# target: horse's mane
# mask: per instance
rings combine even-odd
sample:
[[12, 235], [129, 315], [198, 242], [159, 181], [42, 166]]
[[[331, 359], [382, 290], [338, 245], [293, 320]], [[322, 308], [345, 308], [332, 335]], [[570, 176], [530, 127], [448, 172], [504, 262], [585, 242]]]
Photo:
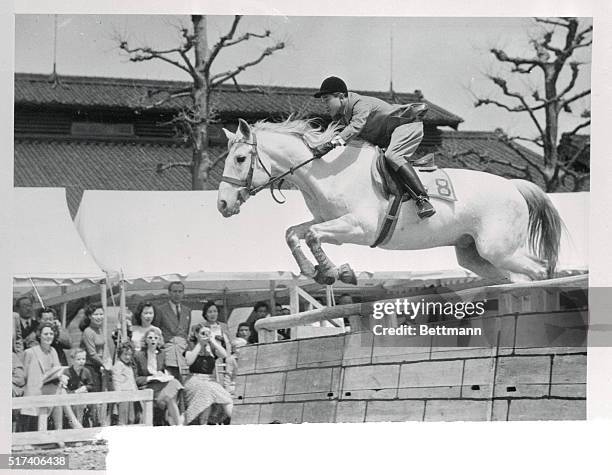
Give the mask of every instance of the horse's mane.
[[308, 119], [304, 120], [298, 119], [292, 119], [291, 117], [281, 123], [275, 123], [263, 121], [258, 121], [253, 127], [253, 131], [267, 131], [285, 134], [297, 135], [303, 139], [311, 148], [331, 140], [341, 129], [342, 125], [337, 122], [332, 122], [324, 129], [316, 124], [313, 119]]

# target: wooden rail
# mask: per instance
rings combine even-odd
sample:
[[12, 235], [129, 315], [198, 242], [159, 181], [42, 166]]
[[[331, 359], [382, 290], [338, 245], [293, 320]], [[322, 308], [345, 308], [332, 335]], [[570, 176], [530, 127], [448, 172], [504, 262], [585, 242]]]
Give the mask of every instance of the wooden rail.
[[[465, 289], [451, 292], [428, 294], [401, 298], [402, 301], [417, 302], [423, 299], [455, 301], [459, 300], [470, 301], [476, 301], [495, 298], [500, 298], [505, 295], [528, 295], [538, 291], [544, 291], [552, 289], [584, 288], [588, 287], [588, 274], [531, 282], [497, 285]], [[352, 331], [356, 325], [356, 331], [361, 329], [360, 320], [372, 314], [374, 302], [366, 302], [330, 307], [326, 307], [284, 316], [269, 317], [258, 320], [255, 324], [261, 342], [271, 342], [276, 340], [276, 330], [312, 324], [317, 322], [339, 318], [350, 318]], [[376, 303], [392, 303], [401, 299], [396, 297], [389, 299], [376, 301]], [[511, 313], [510, 306], [506, 304], [507, 309], [503, 310], [501, 304], [498, 314]]]
[[[60, 406], [99, 404], [127, 402], [143, 402], [143, 423], [137, 425], [152, 426], [153, 420], [153, 389], [145, 389], [144, 390], [99, 392], [18, 397], [12, 399], [12, 409], [16, 410], [27, 408], [43, 408], [38, 418], [48, 418], [48, 412], [45, 408]], [[95, 427], [93, 428], [46, 430], [31, 432], [18, 432], [12, 434], [12, 445], [26, 445], [65, 442], [72, 442], [96, 439], [103, 427]]]

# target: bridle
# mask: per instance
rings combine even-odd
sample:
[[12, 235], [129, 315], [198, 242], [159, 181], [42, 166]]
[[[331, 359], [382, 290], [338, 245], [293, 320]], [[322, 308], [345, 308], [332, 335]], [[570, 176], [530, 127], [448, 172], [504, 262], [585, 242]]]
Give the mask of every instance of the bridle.
[[[286, 202], [278, 200], [274, 194], [275, 190], [274, 184], [278, 183], [277, 189], [282, 196], [280, 189], [285, 177], [293, 173], [298, 169], [306, 165], [318, 157], [314, 156], [304, 161], [284, 172], [280, 174], [273, 176], [270, 170], [267, 169], [260, 157], [257, 148], [257, 138], [254, 132], [251, 132], [252, 142], [242, 139], [235, 140], [235, 144], [241, 143], [249, 145], [251, 148], [250, 152], [251, 158], [249, 170], [246, 179], [241, 180], [223, 175], [220, 181], [225, 182], [244, 188], [243, 193], [239, 194], [241, 200], [244, 202], [246, 199], [245, 195], [253, 196], [266, 188], [270, 188], [272, 198], [279, 204]], [[262, 168], [269, 178], [267, 182], [259, 186], [253, 187], [253, 177], [257, 163]]]

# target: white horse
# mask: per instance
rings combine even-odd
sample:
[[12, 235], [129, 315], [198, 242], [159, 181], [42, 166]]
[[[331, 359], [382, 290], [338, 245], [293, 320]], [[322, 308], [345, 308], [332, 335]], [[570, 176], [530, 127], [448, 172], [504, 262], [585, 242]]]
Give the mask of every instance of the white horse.
[[[337, 133], [338, 126], [332, 123], [325, 131], [314, 127], [308, 121], [290, 120], [280, 123], [260, 122], [251, 127], [241, 118], [236, 133], [223, 129], [229, 141], [223, 179], [218, 190], [218, 210], [226, 217], [238, 214], [242, 203], [251, 195], [270, 184], [270, 179], [286, 173], [286, 179], [301, 191], [314, 219], [291, 227], [286, 231], [286, 240], [303, 274], [313, 278], [318, 282], [330, 284], [338, 278], [346, 283], [356, 283], [355, 275], [347, 264], [336, 267], [321, 248], [321, 243], [372, 245], [381, 227], [389, 203], [373, 179], [371, 169], [378, 152], [375, 147], [360, 141], [336, 148], [320, 159], [312, 160], [312, 147], [329, 140]], [[381, 248], [409, 250], [448, 246], [455, 246], [458, 264], [496, 283], [542, 279], [553, 275], [557, 261], [561, 232], [563, 225], [558, 213], [548, 197], [536, 184], [523, 180], [511, 180], [483, 172], [459, 169], [445, 169], [451, 180], [458, 199], [455, 203], [432, 198], [437, 213], [433, 217], [422, 220], [417, 217], [414, 201], [403, 203], [394, 234]], [[314, 266], [300, 248], [300, 240], [305, 240], [318, 264]]]

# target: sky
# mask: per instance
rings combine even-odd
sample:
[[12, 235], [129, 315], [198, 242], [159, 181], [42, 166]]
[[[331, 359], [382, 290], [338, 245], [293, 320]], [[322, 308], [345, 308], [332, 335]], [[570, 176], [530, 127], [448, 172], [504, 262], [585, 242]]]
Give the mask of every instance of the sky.
[[[213, 72], [223, 72], [258, 56], [262, 50], [278, 41], [286, 42], [286, 47], [241, 74], [238, 79], [241, 84], [318, 87], [322, 79], [329, 75], [341, 76], [351, 89], [389, 90], [391, 75], [395, 92], [421, 90], [427, 99], [464, 118], [459, 130], [491, 130], [500, 127], [512, 135], [535, 136], [535, 129], [526, 114], [511, 114], [492, 106], [474, 108], [474, 95], [489, 96], [498, 93], [484, 74], [504, 72], [489, 52], [490, 47], [505, 48], [509, 53], [533, 55], [527, 41], [542, 30], [528, 17], [465, 18], [244, 16], [236, 33], [272, 31], [272, 39], [254, 39], [223, 50], [214, 65]], [[189, 80], [187, 73], [163, 62], [131, 63], [117, 46], [120, 38], [128, 40], [131, 46], [172, 47], [178, 45], [181, 25], [190, 26], [190, 17], [186, 15], [58, 15], [56, 63], [59, 74], [72, 75]], [[30, 15], [15, 16], [15, 72], [51, 73], [53, 63], [54, 15]], [[213, 44], [231, 26], [232, 16], [213, 16], [207, 18], [209, 44]], [[590, 99], [577, 101], [575, 115], [564, 118], [560, 128], [567, 131], [580, 122], [579, 113], [590, 106]], [[590, 87], [590, 65], [586, 63], [576, 87], [577, 92]], [[514, 83], [519, 91], [537, 85], [540, 77], [534, 72], [525, 83]], [[584, 49], [578, 59], [590, 63], [590, 49]]]

